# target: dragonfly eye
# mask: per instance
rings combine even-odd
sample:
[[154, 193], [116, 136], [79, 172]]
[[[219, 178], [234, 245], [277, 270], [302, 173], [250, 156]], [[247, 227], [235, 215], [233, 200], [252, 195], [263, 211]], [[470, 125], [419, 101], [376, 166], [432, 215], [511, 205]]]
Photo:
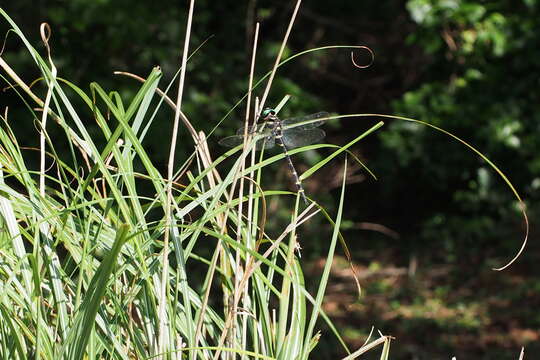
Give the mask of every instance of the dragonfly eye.
[[274, 116], [276, 114], [275, 110], [270, 108], [265, 108], [267, 109], [264, 109], [261, 115], [263, 119], [268, 117], [269, 116]]

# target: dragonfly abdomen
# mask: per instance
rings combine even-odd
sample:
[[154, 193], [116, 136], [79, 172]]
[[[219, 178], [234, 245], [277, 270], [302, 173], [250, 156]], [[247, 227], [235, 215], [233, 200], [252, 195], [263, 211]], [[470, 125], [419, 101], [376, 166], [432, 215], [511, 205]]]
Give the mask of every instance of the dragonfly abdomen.
[[282, 138], [283, 137], [281, 124], [278, 121], [274, 129], [275, 135], [275, 141], [278, 146], [282, 148], [283, 153], [286, 159], [291, 173], [292, 173], [295, 183], [298, 192], [306, 204], [308, 204], [307, 198], [306, 198], [304, 190], [297, 172], [292, 161], [285, 145]]

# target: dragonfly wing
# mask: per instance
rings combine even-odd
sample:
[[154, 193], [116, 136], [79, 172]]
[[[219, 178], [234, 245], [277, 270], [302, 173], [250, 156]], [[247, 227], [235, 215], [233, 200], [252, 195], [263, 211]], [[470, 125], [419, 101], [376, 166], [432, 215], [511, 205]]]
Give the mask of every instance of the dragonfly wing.
[[[219, 142], [220, 145], [228, 147], [234, 147], [244, 143], [244, 136], [238, 135], [234, 135], [236, 136], [231, 136], [223, 138]], [[262, 138], [258, 140], [254, 150], [258, 151], [264, 149], [272, 148], [275, 144], [274, 137], [270, 136], [265, 137], [267, 138]]]
[[275, 146], [275, 137], [273, 136], [266, 136], [266, 137], [259, 140], [258, 140], [256, 145], [255, 150], [258, 151], [265, 149], [269, 149]]
[[287, 119], [282, 121], [282, 125], [285, 127], [309, 121], [311, 120], [311, 122], [301, 125], [296, 126], [291, 129], [298, 130], [303, 130], [316, 128], [324, 123], [324, 120], [315, 121], [318, 119], [327, 118], [329, 117], [329, 113], [324, 111], [313, 114], [298, 117]]
[[[247, 132], [248, 134], [256, 132], [257, 128], [257, 125], [250, 125], [249, 127], [248, 125], [248, 130]], [[245, 127], [242, 127], [238, 129], [236, 133], [238, 135], [244, 135], [245, 133]]]
[[230, 147], [234, 147], [238, 145], [243, 143], [243, 136], [235, 135], [236, 136], [231, 136], [223, 138], [224, 139], [219, 140], [219, 144], [223, 146]]
[[321, 129], [316, 128], [305, 130], [297, 130], [294, 127], [293, 129], [285, 131], [282, 138], [284, 143], [286, 147], [290, 148], [294, 148], [308, 145], [319, 141], [324, 138], [325, 132]]

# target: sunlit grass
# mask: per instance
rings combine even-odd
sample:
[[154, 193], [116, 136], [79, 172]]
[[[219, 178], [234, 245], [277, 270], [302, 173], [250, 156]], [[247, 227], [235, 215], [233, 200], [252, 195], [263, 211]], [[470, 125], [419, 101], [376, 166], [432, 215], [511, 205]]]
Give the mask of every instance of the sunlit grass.
[[[184, 163], [175, 163], [172, 172], [164, 176], [143, 143], [146, 132], [166, 98], [158, 89], [162, 74], [157, 67], [148, 75], [134, 97], [125, 103], [119, 93], [104, 90], [96, 83], [91, 84], [89, 93], [57, 75], [52, 57], [45, 61], [6, 14], [1, 13], [22, 40], [41, 71], [46, 90], [44, 100], [14, 74], [3, 60], [4, 78], [28, 105], [28, 117], [13, 119], [5, 111], [0, 129], [0, 210], [2, 217], [0, 279], [0, 357], [14, 359], [182, 358], [199, 359], [223, 358], [308, 359], [317, 346], [319, 321], [325, 321], [339, 339], [339, 332], [322, 311], [322, 304], [337, 243], [345, 195], [345, 172], [342, 176], [341, 195], [337, 212], [329, 216], [313, 203], [305, 209], [297, 202], [290, 211], [290, 223], [275, 234], [268, 233], [264, 227], [268, 213], [265, 202], [272, 197], [295, 199], [289, 191], [267, 191], [260, 185], [269, 165], [284, 158], [278, 155], [254, 162], [249, 148], [237, 148], [220, 155], [221, 149], [209, 149], [204, 135], [192, 128], [191, 132], [196, 150]], [[306, 290], [297, 239], [298, 226], [315, 215], [327, 218], [335, 230], [328, 240], [327, 263], [313, 296]], [[42, 138], [39, 148], [28, 149], [17, 142], [28, 134], [13, 133], [9, 123], [38, 119], [35, 136]], [[92, 114], [102, 134], [92, 136], [84, 117]], [[347, 149], [333, 146], [337, 151], [314, 166], [307, 176]], [[189, 119], [176, 107], [178, 119], [189, 128]], [[41, 153], [40, 162], [29, 161], [28, 153]], [[389, 337], [380, 337], [371, 347], [389, 343]], [[290, 151], [296, 153], [327, 145], [315, 145]], [[233, 158], [232, 166], [222, 166], [226, 158]], [[75, 96], [84, 107], [73, 105]], [[47, 47], [47, 28], [42, 34]], [[170, 147], [167, 135], [162, 145]]]

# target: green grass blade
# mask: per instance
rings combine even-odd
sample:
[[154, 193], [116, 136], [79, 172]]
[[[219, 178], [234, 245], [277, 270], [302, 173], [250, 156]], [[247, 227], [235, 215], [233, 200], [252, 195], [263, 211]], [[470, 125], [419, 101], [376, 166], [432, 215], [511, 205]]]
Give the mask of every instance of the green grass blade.
[[[328, 284], [329, 276], [337, 242], [339, 235], [339, 231], [343, 214], [343, 210], [346, 180], [347, 162], [345, 158], [345, 162], [343, 178], [340, 200], [336, 217], [334, 229], [330, 243], [326, 262], [321, 277], [317, 294], [304, 340], [304, 344], [310, 344], [312, 338], [315, 325], [320, 313], [323, 299], [327, 284]], [[309, 355], [309, 347], [306, 346], [302, 355], [301, 358], [307, 360]]]
[[91, 337], [97, 313], [113, 272], [117, 259], [122, 247], [128, 239], [129, 226], [123, 224], [117, 231], [115, 242], [110, 252], [103, 261], [91, 280], [84, 301], [79, 310], [73, 326], [70, 331], [61, 356], [66, 359], [83, 359], [87, 345]]

